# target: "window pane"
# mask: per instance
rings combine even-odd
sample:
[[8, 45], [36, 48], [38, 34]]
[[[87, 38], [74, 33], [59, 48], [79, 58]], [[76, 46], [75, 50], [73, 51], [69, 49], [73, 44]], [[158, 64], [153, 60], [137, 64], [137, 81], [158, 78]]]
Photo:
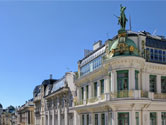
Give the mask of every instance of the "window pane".
[[156, 112], [151, 112], [150, 115], [150, 125], [157, 125], [157, 117]]
[[94, 97], [97, 97], [97, 82], [95, 82], [94, 85]]
[[95, 125], [98, 125], [98, 114], [95, 114]]
[[135, 90], [138, 90], [138, 76], [139, 72], [137, 71], [135, 71]]
[[104, 92], [104, 79], [102, 79], [101, 81], [100, 79], [101, 87], [101, 94], [105, 93]]
[[129, 113], [118, 113], [118, 125], [129, 125]]
[[139, 112], [136, 112], [136, 125], [139, 125]]
[[162, 125], [166, 125], [166, 112], [162, 112], [161, 114], [162, 120]]
[[166, 76], [162, 76], [161, 79], [161, 91], [162, 93], [166, 93]]
[[150, 75], [150, 92], [156, 92], [156, 76], [154, 75]]

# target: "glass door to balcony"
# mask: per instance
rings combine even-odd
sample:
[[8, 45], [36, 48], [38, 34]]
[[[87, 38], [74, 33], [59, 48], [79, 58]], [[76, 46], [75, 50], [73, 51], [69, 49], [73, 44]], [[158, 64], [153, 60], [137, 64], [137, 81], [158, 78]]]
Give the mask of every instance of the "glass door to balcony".
[[119, 98], [124, 97], [128, 97], [128, 71], [126, 70], [122, 71], [117, 71], [117, 85], [118, 93], [117, 93]]

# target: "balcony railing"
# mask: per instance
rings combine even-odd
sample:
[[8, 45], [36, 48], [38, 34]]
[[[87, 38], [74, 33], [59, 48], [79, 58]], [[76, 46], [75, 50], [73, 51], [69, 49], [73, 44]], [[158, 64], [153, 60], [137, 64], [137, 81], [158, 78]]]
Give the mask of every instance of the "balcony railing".
[[166, 93], [155, 93], [154, 95], [154, 99], [166, 99]]
[[98, 97], [93, 97], [89, 99], [85, 100], [79, 100], [81, 101], [77, 100], [75, 103], [75, 106], [82, 105], [87, 105], [93, 103], [107, 101], [115, 100], [124, 99], [148, 99], [152, 100], [159, 99], [166, 99], [166, 93], [160, 93], [158, 94], [151, 92], [139, 90], [122, 90], [124, 91], [120, 91], [112, 93], [105, 93], [101, 95]]

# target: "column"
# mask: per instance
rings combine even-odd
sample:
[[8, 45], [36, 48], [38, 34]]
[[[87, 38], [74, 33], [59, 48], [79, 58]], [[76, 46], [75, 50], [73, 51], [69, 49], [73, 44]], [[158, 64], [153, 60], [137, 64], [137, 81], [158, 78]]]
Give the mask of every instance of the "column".
[[117, 92], [117, 86], [116, 88], [117, 82], [116, 83], [117, 79], [116, 76], [116, 72], [117, 71], [113, 70], [111, 72], [111, 83], [110, 87], [111, 85], [110, 89], [111, 87], [111, 91], [113, 94], [116, 90]]
[[85, 101], [87, 97], [85, 96], [87, 96], [86, 91], [86, 86], [84, 86], [84, 99]]
[[135, 125], [136, 124], [136, 120], [135, 111], [133, 108], [129, 115], [130, 119], [129, 122], [130, 120], [131, 125]]
[[54, 125], [55, 117], [54, 108], [52, 111], [52, 125]]
[[65, 125], [68, 125], [68, 109], [66, 105], [65, 107], [64, 111], [65, 109], [64, 113], [65, 121]]
[[95, 116], [92, 112], [90, 115], [91, 120], [90, 118], [90, 125], [95, 125]]
[[109, 117], [108, 112], [106, 112], [105, 115], [105, 125], [110, 125], [110, 123], [108, 121], [108, 115]]
[[129, 90], [135, 90], [135, 72], [134, 68], [130, 68], [129, 71], [129, 78], [128, 76], [129, 80]]
[[97, 96], [100, 97], [101, 93], [101, 85], [99, 79], [97, 82]]
[[140, 85], [140, 89], [144, 91], [146, 91], [146, 82], [147, 84], [146, 78], [146, 74], [144, 70], [142, 69], [140, 73], [140, 80], [141, 78]]
[[142, 121], [143, 125], [150, 125], [150, 113], [147, 111], [143, 110], [142, 113]]
[[117, 113], [115, 109], [113, 109], [112, 112], [112, 125], [117, 125], [118, 124], [117, 119]]
[[98, 113], [98, 125], [101, 125], [101, 113]]
[[58, 120], [58, 125], [61, 125], [61, 112], [60, 107], [61, 109], [60, 102], [59, 103], [60, 99], [58, 98], [57, 110]]
[[104, 79], [104, 93], [110, 93], [110, 87], [109, 80], [109, 76], [106, 76]]
[[150, 90], [149, 85], [150, 87], [150, 81], [149, 76], [150, 78], [149, 73], [144, 74], [146, 75], [146, 80], [144, 84], [146, 84], [146, 89], [144, 90], [149, 91]]
[[80, 100], [81, 98], [80, 91], [80, 87], [77, 87], [77, 99]]
[[79, 121], [79, 115], [76, 110], [75, 112], [74, 110], [74, 123], [73, 121], [74, 125], [80, 125], [79, 123], [80, 119]]
[[162, 123], [161, 112], [157, 112], [157, 125], [162, 125]]
[[157, 93], [161, 93], [161, 75], [157, 75]]
[[48, 124], [49, 125], [50, 125], [50, 112], [49, 110], [47, 114], [48, 118], [47, 116], [48, 120], [47, 122]]
[[84, 114], [84, 125], [87, 125], [87, 114]]
[[94, 83], [90, 83], [89, 86], [89, 99], [92, 98], [93, 94], [93, 85], [92, 84]]

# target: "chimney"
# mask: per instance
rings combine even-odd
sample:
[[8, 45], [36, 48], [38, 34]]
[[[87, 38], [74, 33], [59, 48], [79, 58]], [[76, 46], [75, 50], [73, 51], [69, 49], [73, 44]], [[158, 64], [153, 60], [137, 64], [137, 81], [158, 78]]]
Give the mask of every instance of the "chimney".
[[50, 80], [52, 80], [52, 76], [54, 75], [50, 74]]
[[93, 51], [97, 49], [102, 46], [102, 41], [100, 40], [96, 42], [93, 44]]

